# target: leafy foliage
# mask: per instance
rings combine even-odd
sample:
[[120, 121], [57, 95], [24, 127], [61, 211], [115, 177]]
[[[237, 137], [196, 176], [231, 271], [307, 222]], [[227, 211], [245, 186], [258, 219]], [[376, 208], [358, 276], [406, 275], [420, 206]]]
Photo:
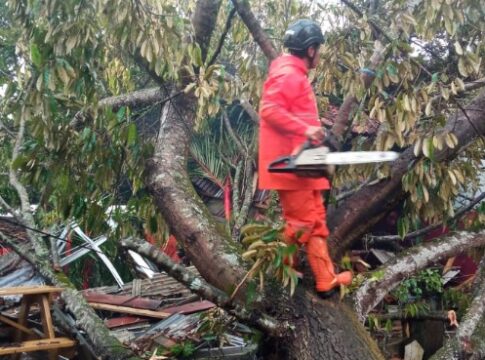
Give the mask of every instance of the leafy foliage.
[[265, 277], [269, 275], [280, 281], [284, 287], [290, 286], [290, 295], [293, 295], [298, 283], [298, 275], [296, 271], [293, 267], [293, 256], [296, 255], [297, 248], [297, 244], [287, 245], [284, 241], [283, 228], [273, 228], [270, 226], [262, 224], [247, 224], [241, 229], [242, 243], [248, 249], [242, 255], [243, 259], [251, 260], [253, 264], [246, 277], [250, 279], [255, 275], [259, 278], [260, 290], [264, 290]]
[[393, 294], [401, 304], [406, 304], [418, 301], [424, 297], [443, 293], [443, 282], [442, 277], [438, 269], [427, 268], [415, 276], [405, 280], [393, 291]]

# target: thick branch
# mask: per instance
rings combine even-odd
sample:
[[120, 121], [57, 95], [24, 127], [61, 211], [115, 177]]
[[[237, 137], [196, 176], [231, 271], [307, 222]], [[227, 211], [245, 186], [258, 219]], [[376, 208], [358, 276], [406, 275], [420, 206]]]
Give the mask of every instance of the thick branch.
[[[468, 310], [461, 323], [457, 333], [457, 337], [459, 340], [461, 345], [462, 351], [466, 353], [473, 352], [473, 345], [472, 338], [476, 331], [479, 324], [483, 321], [485, 314], [485, 256], [481, 261], [479, 273], [478, 272], [474, 286], [475, 287], [473, 296], [474, 296], [473, 300]], [[485, 346], [482, 345], [482, 350], [484, 350]]]
[[234, 6], [240, 17], [252, 35], [255, 41], [257, 42], [267, 59], [270, 61], [274, 60], [278, 55], [278, 54], [267, 35], [262, 28], [259, 22], [254, 15], [251, 10], [249, 5], [249, 1], [245, 0], [231, 0]]
[[280, 323], [264, 314], [253, 314], [241, 306], [231, 302], [229, 296], [225, 293], [211, 285], [182, 266], [175, 263], [166, 255], [150, 244], [146, 242], [130, 238], [122, 241], [121, 245], [126, 248], [133, 250], [153, 261], [171, 276], [178, 281], [186, 286], [195, 293], [223, 308], [241, 320], [247, 322], [251, 323], [267, 333], [277, 336], [288, 330], [288, 323]]
[[[109, 97], [103, 99], [99, 101], [98, 106], [102, 108], [109, 107], [116, 109], [125, 106], [129, 107], [151, 105], [155, 103], [164, 102], [170, 100], [173, 96], [164, 99], [164, 92], [158, 87], [155, 88], [145, 89], [132, 92], [132, 93]], [[178, 96], [182, 92], [174, 94], [174, 96]]]
[[[148, 190], [152, 196], [156, 205], [169, 225], [171, 231], [184, 247], [188, 256], [204, 279], [214, 286], [229, 293], [234, 286], [245, 276], [244, 265], [239, 255], [240, 249], [237, 244], [233, 243], [228, 234], [223, 234], [213, 218], [209, 213], [205, 205], [195, 191], [187, 173], [187, 158], [197, 111], [197, 98], [191, 94], [184, 94], [165, 104], [161, 114], [160, 129], [155, 145], [154, 156], [147, 162], [146, 183]], [[210, 16], [210, 21], [199, 21], [200, 25], [216, 21], [215, 13], [200, 11], [198, 16]], [[185, 87], [186, 83], [182, 83], [181, 88]]]
[[440, 320], [445, 322], [449, 321], [449, 316], [448, 311], [437, 311], [427, 312], [420, 314], [416, 314], [414, 315], [408, 314], [404, 311], [399, 311], [395, 313], [379, 314], [373, 314], [371, 315], [381, 321], [392, 320], [404, 320], [409, 319], [422, 320], [426, 319], [435, 320]]
[[[394, 208], [405, 195], [402, 186], [402, 177], [414, 164], [416, 160], [412, 148], [407, 148], [393, 164], [389, 178], [375, 185], [369, 186], [364, 188], [345, 200], [335, 211], [329, 212], [328, 217], [328, 222], [332, 231], [329, 241], [334, 255], [338, 258], [349, 248], [354, 241], [359, 240], [380, 219], [384, 216], [386, 212]], [[475, 127], [483, 137], [485, 133], [485, 91], [481, 91], [464, 109], [467, 113], [467, 117], [459, 110], [449, 117], [443, 132], [451, 132], [458, 138], [458, 144], [454, 149], [446, 148], [435, 153], [435, 161], [451, 160], [458, 154], [477, 139], [479, 134], [475, 131]], [[474, 124], [472, 128], [470, 121]]]
[[[354, 94], [348, 94], [339, 110], [337, 118], [333, 127], [332, 128], [332, 132], [336, 137], [342, 141], [352, 120], [352, 115], [358, 102]], [[373, 54], [369, 60], [368, 68], [362, 73], [361, 78], [365, 89], [368, 89], [371, 85], [375, 77], [375, 71], [383, 59], [384, 48], [377, 40], [374, 45], [374, 50]]]
[[403, 255], [394, 259], [378, 270], [382, 275], [378, 281], [368, 280], [364, 282], [354, 295], [355, 307], [358, 316], [363, 320], [368, 313], [393, 289], [403, 280], [430, 265], [440, 260], [471, 248], [485, 245], [485, 230], [477, 233], [460, 232], [435, 241], [418, 246], [413, 248]]
[[217, 15], [219, 10], [221, 1], [219, 0], [199, 0], [197, 3], [194, 15], [192, 21], [195, 31], [195, 39], [201, 50], [202, 60], [205, 61], [207, 54], [207, 50], [210, 44], [211, 37], [216, 24]]

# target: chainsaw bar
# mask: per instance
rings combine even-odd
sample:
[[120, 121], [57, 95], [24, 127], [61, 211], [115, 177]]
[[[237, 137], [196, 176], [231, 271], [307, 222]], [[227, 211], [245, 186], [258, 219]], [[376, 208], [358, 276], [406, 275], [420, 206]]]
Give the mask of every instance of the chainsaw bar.
[[394, 161], [399, 157], [398, 153], [390, 151], [360, 151], [338, 152], [329, 152], [327, 148], [321, 147], [317, 148], [302, 151], [294, 160], [295, 166], [316, 165], [322, 164], [325, 165], [344, 165], [361, 164]]
[[399, 157], [398, 153], [390, 151], [368, 151], [330, 152], [328, 148], [320, 146], [315, 148], [308, 148], [293, 156], [286, 156], [275, 160], [269, 164], [268, 171], [274, 173], [293, 173], [303, 171], [322, 170], [328, 165], [348, 165], [374, 163], [394, 161]]

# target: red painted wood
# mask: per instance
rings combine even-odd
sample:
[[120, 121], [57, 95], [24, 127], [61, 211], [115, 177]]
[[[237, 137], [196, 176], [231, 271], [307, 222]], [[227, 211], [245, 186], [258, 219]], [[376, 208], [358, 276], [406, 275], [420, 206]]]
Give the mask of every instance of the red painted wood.
[[154, 300], [146, 298], [130, 296], [122, 295], [112, 295], [100, 293], [85, 291], [83, 294], [87, 301], [90, 302], [100, 303], [113, 305], [124, 306], [142, 309], [153, 310], [157, 310], [162, 302], [158, 300]]
[[216, 305], [211, 302], [206, 300], [202, 301], [199, 301], [186, 304], [178, 306], [163, 308], [159, 310], [165, 312], [170, 313], [175, 313], [188, 314], [206, 310], [213, 308]]

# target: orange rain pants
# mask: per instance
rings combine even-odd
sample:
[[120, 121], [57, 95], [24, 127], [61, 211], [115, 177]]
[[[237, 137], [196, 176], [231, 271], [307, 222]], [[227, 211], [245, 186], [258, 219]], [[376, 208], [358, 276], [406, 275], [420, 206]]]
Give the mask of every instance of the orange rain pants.
[[329, 236], [329, 231], [326, 224], [326, 212], [320, 190], [278, 190], [281, 205], [283, 212], [283, 216], [286, 222], [285, 233], [289, 243], [296, 243], [303, 244], [307, 243], [310, 237], [317, 236], [325, 239]]
[[[329, 231], [326, 224], [326, 213], [320, 190], [278, 190], [281, 206], [283, 210], [283, 215], [286, 221], [285, 232], [285, 237], [288, 243], [302, 245], [306, 245], [307, 254], [307, 258], [315, 279], [316, 290], [323, 293], [327, 292], [340, 285], [349, 285], [352, 280], [352, 274], [348, 271], [336, 274], [332, 261], [329, 254], [326, 240], [329, 234]], [[296, 256], [294, 256], [287, 261], [291, 266], [296, 266]]]

